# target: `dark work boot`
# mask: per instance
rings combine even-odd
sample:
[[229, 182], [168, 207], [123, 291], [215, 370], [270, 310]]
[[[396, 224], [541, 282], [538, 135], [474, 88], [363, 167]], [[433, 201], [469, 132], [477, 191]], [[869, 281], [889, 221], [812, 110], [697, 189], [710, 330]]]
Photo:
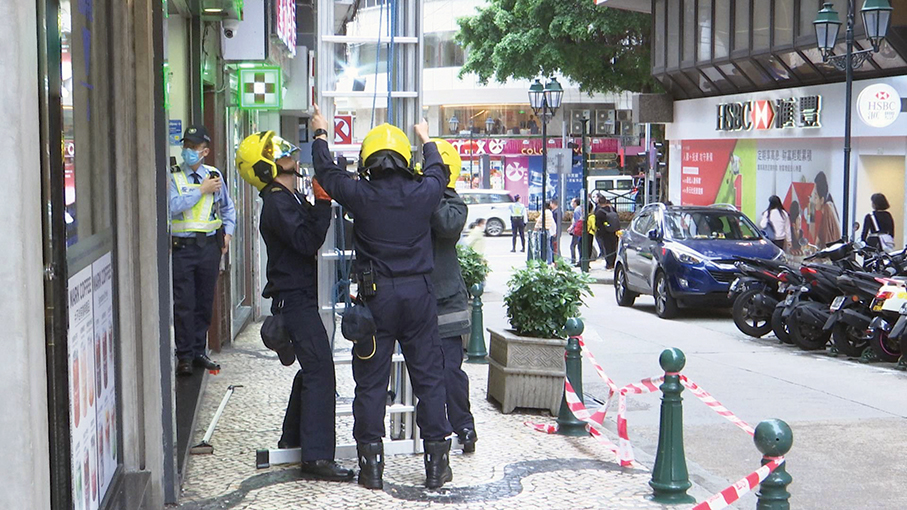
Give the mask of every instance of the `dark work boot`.
[[370, 489], [375, 489], [379, 490], [383, 489], [383, 471], [384, 467], [383, 446], [383, 442], [371, 443], [364, 443], [358, 442], [357, 447], [360, 471], [358, 477], [358, 484]]
[[474, 429], [465, 428], [457, 432], [458, 441], [462, 448], [463, 453], [471, 453], [475, 452], [475, 444], [477, 440], [477, 435]]
[[425, 486], [429, 489], [439, 489], [443, 484], [452, 480], [452, 472], [449, 466], [449, 455], [451, 443], [450, 440], [436, 441], [429, 441], [425, 440], [423, 444], [425, 452], [424, 459], [426, 474], [426, 479]]

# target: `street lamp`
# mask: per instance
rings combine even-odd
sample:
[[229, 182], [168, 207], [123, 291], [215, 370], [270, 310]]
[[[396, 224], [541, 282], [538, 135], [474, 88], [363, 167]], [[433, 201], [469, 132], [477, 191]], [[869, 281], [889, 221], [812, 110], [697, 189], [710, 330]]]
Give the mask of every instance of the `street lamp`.
[[542, 173], [542, 207], [540, 211], [542, 230], [542, 244], [540, 254], [543, 260], [547, 260], [548, 241], [546, 224], [544, 212], [544, 204], [547, 200], [547, 182], [548, 178], [547, 161], [547, 124], [561, 104], [563, 89], [556, 79], [551, 79], [544, 87], [538, 78], [530, 87], [528, 92], [530, 105], [534, 113], [542, 122], [542, 140], [543, 150]]
[[845, 108], [843, 208], [842, 235], [849, 238], [850, 170], [852, 106], [853, 71], [862, 67], [863, 63], [879, 50], [881, 42], [885, 38], [890, 22], [892, 8], [888, 0], [866, 0], [861, 10], [865, 31], [872, 48], [854, 52], [854, 38], [853, 33], [855, 14], [855, 0], [848, 0], [848, 8], [845, 37], [846, 51], [844, 55], [834, 55], [834, 49], [841, 23], [832, 3], [826, 2], [813, 23], [815, 28], [818, 46], [822, 54], [823, 62], [832, 64], [837, 69], [846, 72]]
[[450, 133], [452, 134], [456, 134], [459, 125], [459, 121], [455, 114], [449, 120], [449, 125]]
[[489, 114], [485, 122], [486, 130], [486, 134], [491, 134], [491, 130], [492, 130], [494, 125], [494, 121]]

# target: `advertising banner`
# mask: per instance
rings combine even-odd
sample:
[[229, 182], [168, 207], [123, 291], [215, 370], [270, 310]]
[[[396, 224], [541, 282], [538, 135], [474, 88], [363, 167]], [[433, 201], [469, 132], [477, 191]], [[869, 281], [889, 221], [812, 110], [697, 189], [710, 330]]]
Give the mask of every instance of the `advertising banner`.
[[69, 278], [69, 328], [68, 343], [70, 379], [70, 412], [72, 484], [74, 508], [78, 510], [96, 510], [108, 489], [117, 465], [116, 426], [116, 407], [111, 255], [107, 253], [89, 267]]
[[505, 188], [512, 196], [516, 195], [520, 195], [521, 201], [524, 205], [528, 204], [529, 174], [529, 157], [512, 157], [506, 159], [506, 164], [504, 171]]
[[[477, 156], [487, 155], [496, 156], [539, 156], [543, 154], [543, 147], [541, 138], [496, 138], [474, 137], [476, 138], [447, 139], [458, 150], [460, 155], [468, 157], [472, 155]], [[619, 148], [619, 140], [610, 138], [590, 138], [591, 153], [617, 153]], [[548, 149], [563, 149], [562, 139], [558, 138], [548, 138]], [[569, 138], [567, 142], [573, 142], [579, 147], [581, 143], [581, 138]]]
[[681, 189], [681, 200], [684, 205], [709, 205], [719, 203], [734, 205], [758, 224], [770, 196], [778, 195], [790, 216], [792, 225], [792, 252], [799, 253], [810, 244], [820, 248], [841, 237], [840, 212], [838, 205], [842, 200], [842, 159], [833, 140], [791, 139], [694, 140], [682, 142]]

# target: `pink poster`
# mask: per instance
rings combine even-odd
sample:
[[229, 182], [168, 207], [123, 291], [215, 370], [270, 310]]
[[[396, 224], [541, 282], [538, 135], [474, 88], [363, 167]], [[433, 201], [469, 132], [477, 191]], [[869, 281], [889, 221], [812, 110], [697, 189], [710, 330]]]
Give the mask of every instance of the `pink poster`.
[[528, 182], [529, 170], [528, 165], [529, 157], [507, 157], [504, 170], [505, 182], [505, 188], [512, 195], [520, 195], [521, 201], [524, 205], [528, 203]]

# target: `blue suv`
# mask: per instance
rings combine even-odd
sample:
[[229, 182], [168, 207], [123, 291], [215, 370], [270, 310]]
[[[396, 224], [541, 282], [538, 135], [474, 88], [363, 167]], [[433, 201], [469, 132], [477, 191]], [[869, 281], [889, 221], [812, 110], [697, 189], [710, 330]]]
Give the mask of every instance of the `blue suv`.
[[731, 206], [722, 205], [706, 206], [666, 206], [660, 203], [648, 205], [639, 211], [621, 237], [614, 272], [615, 297], [619, 306], [632, 306], [638, 294], [652, 294], [655, 298], [657, 315], [662, 318], [671, 318], [676, 315], [679, 305], [695, 306], [709, 305], [729, 306], [728, 293], [730, 283], [739, 275], [734, 263], [739, 256], [776, 260], [784, 257], [783, 251], [765, 237], [760, 230], [743, 214]]

